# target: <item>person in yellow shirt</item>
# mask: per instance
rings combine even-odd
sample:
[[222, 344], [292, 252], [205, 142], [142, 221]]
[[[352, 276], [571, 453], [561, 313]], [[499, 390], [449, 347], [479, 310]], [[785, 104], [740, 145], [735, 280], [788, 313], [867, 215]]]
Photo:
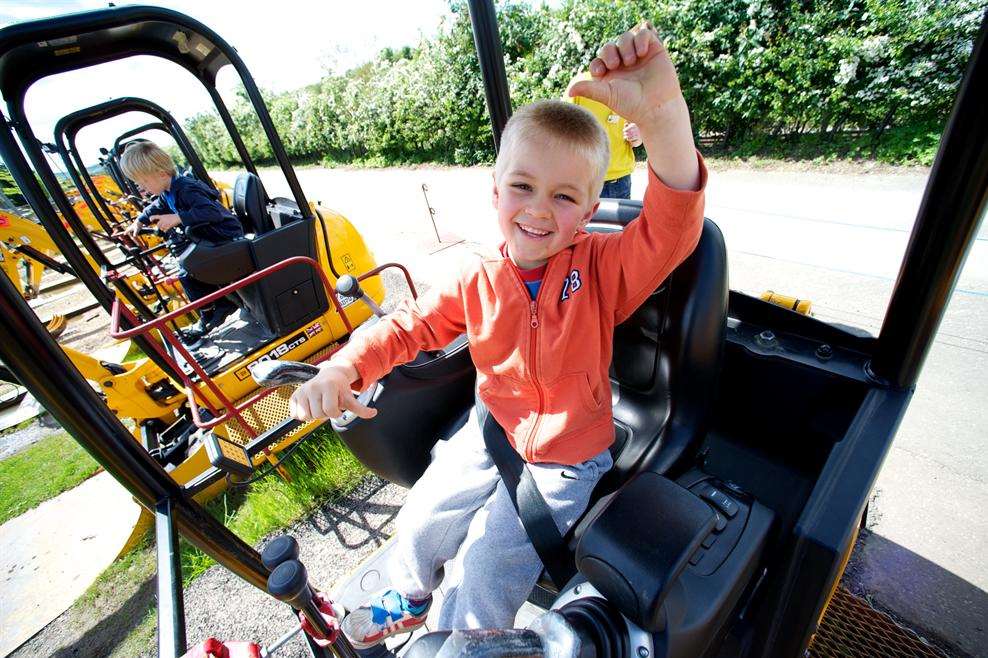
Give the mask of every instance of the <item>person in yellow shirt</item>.
[[[571, 97], [564, 94], [564, 100], [577, 104], [590, 112], [604, 128], [609, 140], [611, 153], [609, 166], [605, 176], [605, 181], [600, 197], [605, 198], [630, 199], [631, 183], [631, 175], [635, 165], [635, 158], [633, 149], [642, 143], [640, 132], [636, 125], [627, 121], [602, 103], [581, 96]], [[570, 85], [578, 81], [591, 79], [588, 71], [575, 77]]]

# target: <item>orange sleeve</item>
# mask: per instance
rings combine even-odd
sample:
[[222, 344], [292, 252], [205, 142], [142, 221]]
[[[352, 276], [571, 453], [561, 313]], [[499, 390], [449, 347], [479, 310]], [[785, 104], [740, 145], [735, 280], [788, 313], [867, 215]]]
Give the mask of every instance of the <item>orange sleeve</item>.
[[331, 358], [351, 364], [359, 374], [359, 380], [352, 385], [355, 390], [362, 390], [388, 373], [396, 366], [413, 360], [421, 350], [438, 350], [466, 331], [461, 279], [457, 277], [454, 285], [443, 287], [436, 286], [416, 300], [404, 300], [395, 311], [386, 315], [372, 327], [354, 333], [346, 344]]
[[698, 191], [678, 190], [668, 187], [648, 166], [648, 181], [641, 214], [618, 233], [598, 234], [597, 272], [603, 296], [613, 301], [615, 320], [618, 324], [632, 314], [672, 271], [690, 255], [698, 242], [703, 222], [704, 194], [707, 178], [707, 171], [702, 158], [697, 152], [700, 170], [700, 183]]

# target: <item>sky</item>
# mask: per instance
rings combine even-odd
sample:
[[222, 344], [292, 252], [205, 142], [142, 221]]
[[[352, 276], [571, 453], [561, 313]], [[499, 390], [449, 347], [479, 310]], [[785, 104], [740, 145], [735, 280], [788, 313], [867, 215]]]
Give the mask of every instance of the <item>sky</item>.
[[[449, 16], [447, 0], [377, 0], [308, 2], [299, 0], [276, 0], [266, 3], [225, 0], [159, 0], [151, 3], [185, 13], [212, 28], [238, 51], [260, 88], [280, 92], [315, 82], [328, 71], [340, 72], [368, 60], [383, 48], [412, 45], [436, 33], [444, 16]], [[39, 81], [27, 92], [26, 111], [36, 134], [44, 141], [51, 141], [55, 121], [71, 111], [123, 96], [136, 96], [155, 101], [181, 120], [213, 106], [202, 86], [188, 73], [166, 60], [143, 56], [60, 75]], [[108, 3], [89, 0], [59, 0], [32, 2], [0, 0], [0, 26], [74, 12], [106, 7]], [[110, 144], [117, 134], [151, 121], [147, 115], [131, 113], [80, 131], [78, 142], [86, 161], [95, 161], [98, 147]], [[238, 80], [229, 66], [218, 82], [225, 99]], [[156, 139], [163, 134], [158, 132], [148, 135]]]

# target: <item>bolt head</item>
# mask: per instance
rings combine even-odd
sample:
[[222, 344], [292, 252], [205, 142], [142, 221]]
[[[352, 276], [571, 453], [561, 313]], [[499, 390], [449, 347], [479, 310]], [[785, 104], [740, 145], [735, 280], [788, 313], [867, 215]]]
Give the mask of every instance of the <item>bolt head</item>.
[[643, 646], [639, 646], [637, 649], [637, 654], [639, 658], [648, 658], [649, 654], [649, 650]]

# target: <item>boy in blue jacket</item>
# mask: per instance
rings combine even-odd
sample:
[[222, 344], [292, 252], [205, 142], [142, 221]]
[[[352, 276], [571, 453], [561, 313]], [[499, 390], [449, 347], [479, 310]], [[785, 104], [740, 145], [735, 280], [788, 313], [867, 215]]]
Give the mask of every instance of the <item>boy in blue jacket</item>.
[[[233, 213], [219, 203], [217, 192], [195, 178], [178, 175], [174, 162], [169, 154], [149, 140], [130, 143], [121, 156], [120, 164], [122, 171], [145, 191], [157, 197], [142, 211], [126, 232], [135, 237], [141, 227], [153, 224], [164, 234], [177, 227], [181, 226], [187, 238], [196, 243], [203, 242], [215, 244], [227, 242], [244, 236], [241, 223]], [[200, 309], [200, 322], [190, 331], [186, 331], [185, 342], [196, 343], [208, 332], [219, 325], [239, 307], [224, 296], [215, 302]], [[189, 301], [195, 301], [219, 289], [218, 286], [197, 280], [182, 269], [178, 275]]]

